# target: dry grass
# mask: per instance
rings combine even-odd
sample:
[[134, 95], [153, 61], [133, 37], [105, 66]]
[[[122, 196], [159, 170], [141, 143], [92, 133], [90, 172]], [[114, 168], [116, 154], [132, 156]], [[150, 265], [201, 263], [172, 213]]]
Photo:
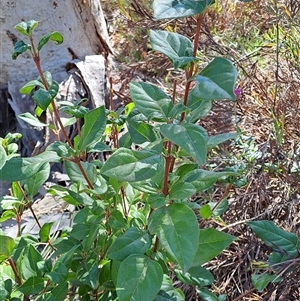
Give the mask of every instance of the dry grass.
[[[223, 219], [228, 226], [223, 230], [239, 238], [227, 250], [206, 266], [214, 275], [216, 280], [211, 290], [219, 294], [227, 294], [227, 300], [233, 301], [240, 300], [258, 301], [277, 300], [300, 300], [300, 263], [292, 271], [283, 273], [284, 280], [276, 284], [270, 284], [264, 292], [260, 293], [253, 289], [251, 281], [251, 273], [258, 271], [253, 262], [266, 260], [270, 250], [257, 239], [246, 224], [248, 220], [269, 219], [284, 229], [300, 235], [299, 149], [300, 119], [298, 114], [300, 103], [300, 21], [300, 2], [296, 0], [257, 0], [253, 2], [245, 3], [237, 1], [226, 0], [218, 1], [217, 9], [210, 9], [206, 15], [198, 51], [203, 57], [204, 62], [217, 54], [230, 58], [239, 70], [239, 86], [243, 91], [243, 96], [235, 104], [228, 102], [217, 102], [208, 118], [201, 121], [211, 134], [234, 130], [237, 126], [243, 134], [251, 137], [261, 156], [251, 161], [243, 156], [247, 149], [233, 144], [227, 144], [216, 153], [211, 155], [211, 162], [217, 161], [221, 167], [234, 158], [245, 163], [245, 174], [248, 184], [241, 188], [231, 187], [228, 196], [231, 204]], [[115, 20], [111, 38], [120, 58], [129, 65], [114, 81], [114, 85], [118, 86], [118, 96], [126, 102], [128, 98], [127, 85], [131, 78], [144, 77], [157, 83], [165, 83], [166, 77], [171, 85], [176, 77], [180, 93], [182, 77], [171, 71], [168, 61], [162, 56], [148, 52], [147, 28], [174, 28], [193, 39], [194, 19], [157, 23], [152, 20], [150, 11], [136, 1], [132, 0], [129, 5], [127, 18], [121, 13]], [[217, 186], [215, 192], [209, 196], [216, 201], [224, 196], [224, 187]], [[183, 287], [188, 300], [197, 300], [195, 292], [191, 287]], [[142, 34], [138, 39], [127, 39], [137, 33]], [[209, 222], [203, 226], [212, 226]], [[221, 226], [214, 224], [217, 229]]]

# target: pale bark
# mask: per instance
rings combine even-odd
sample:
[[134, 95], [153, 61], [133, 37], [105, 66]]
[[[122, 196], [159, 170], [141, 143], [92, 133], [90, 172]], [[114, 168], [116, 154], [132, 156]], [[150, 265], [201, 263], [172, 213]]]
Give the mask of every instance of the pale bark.
[[[11, 57], [15, 42], [20, 39], [28, 43], [27, 37], [23, 36], [14, 29], [15, 25], [23, 21], [34, 20], [39, 21], [39, 25], [34, 31], [34, 38], [37, 42], [44, 34], [54, 31], [58, 31], [65, 37], [62, 45], [55, 45], [51, 40], [41, 51], [42, 67], [44, 71], [50, 71], [54, 79], [61, 84], [58, 98], [71, 101], [81, 97], [88, 96], [93, 107], [105, 104], [106, 84], [106, 76], [105, 71], [108, 56], [112, 51], [109, 41], [106, 23], [101, 6], [100, 0], [22, 0], [8, 1], [0, 0], [0, 102], [1, 106], [0, 113], [0, 135], [2, 136], [13, 128], [23, 135], [21, 150], [22, 155], [29, 156], [38, 152], [38, 148], [43, 144], [42, 151], [46, 146], [47, 133], [45, 129], [33, 128], [21, 120], [16, 118], [15, 125], [9, 126], [12, 120], [6, 120], [12, 116], [27, 112], [34, 113], [35, 105], [30, 95], [20, 95], [19, 88], [29, 81], [38, 77], [38, 73], [32, 60], [29, 52], [22, 54], [14, 61]], [[50, 137], [48, 143], [52, 141], [55, 137]], [[0, 182], [0, 197], [1, 195], [1, 187], [3, 183]]]
[[49, 43], [42, 51], [43, 63], [43, 69], [48, 70], [54, 73], [59, 73], [66, 70], [66, 65], [76, 58], [82, 60], [88, 55], [97, 54], [102, 54], [106, 56], [111, 50], [105, 21], [99, 0], [36, 0], [29, 0], [2, 1], [0, 11], [0, 64], [1, 68], [0, 79], [0, 85], [7, 85], [8, 82], [16, 82], [29, 80], [33, 77], [37, 75], [37, 71], [33, 68], [29, 53], [24, 54], [15, 61], [11, 59], [14, 44], [18, 39], [27, 40], [24, 36], [15, 31], [14, 26], [22, 21], [34, 20], [41, 21], [35, 32], [36, 39], [49, 32], [54, 31], [60, 31], [64, 38], [64, 43], [58, 46], [53, 43]]

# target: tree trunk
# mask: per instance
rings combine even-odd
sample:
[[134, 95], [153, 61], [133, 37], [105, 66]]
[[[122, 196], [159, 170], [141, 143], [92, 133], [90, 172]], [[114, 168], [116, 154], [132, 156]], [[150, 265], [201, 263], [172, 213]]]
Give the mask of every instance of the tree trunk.
[[[100, 0], [43, 0], [16, 0], [2, 2], [0, 21], [0, 63], [1, 67], [0, 78], [0, 137], [4, 136], [9, 132], [20, 132], [23, 136], [22, 143], [20, 147], [22, 155], [29, 156], [45, 143], [46, 130], [34, 128], [16, 117], [21, 113], [30, 112], [34, 114], [35, 105], [30, 95], [20, 95], [19, 90], [25, 83], [38, 77], [38, 73], [28, 51], [14, 61], [11, 57], [15, 42], [21, 39], [28, 43], [26, 38], [13, 29], [15, 25], [23, 21], [35, 20], [39, 21], [39, 25], [34, 31], [34, 38], [36, 42], [45, 34], [54, 31], [58, 31], [64, 36], [64, 43], [58, 46], [51, 42], [46, 45], [41, 51], [41, 58], [43, 71], [50, 71], [54, 79], [61, 84], [58, 98], [71, 101], [88, 96], [93, 107], [105, 104], [106, 84], [106, 77], [105, 72], [108, 56], [112, 51], [109, 41], [106, 23], [101, 6]], [[3, 192], [4, 184], [0, 182], [0, 197]], [[51, 138], [46, 143], [51, 142]]]

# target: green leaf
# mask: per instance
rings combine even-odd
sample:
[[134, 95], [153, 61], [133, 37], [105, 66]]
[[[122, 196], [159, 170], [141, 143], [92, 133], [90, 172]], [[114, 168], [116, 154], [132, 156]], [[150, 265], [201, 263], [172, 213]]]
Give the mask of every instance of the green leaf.
[[199, 244], [198, 249], [193, 261], [192, 266], [199, 266], [207, 262], [212, 259], [218, 255], [228, 246], [235, 240], [235, 237], [223, 232], [216, 230], [212, 228], [205, 229], [199, 229]]
[[38, 172], [43, 168], [45, 163], [54, 162], [59, 162], [60, 159], [55, 152], [47, 151], [34, 157], [24, 158], [13, 158], [6, 162], [6, 163], [1, 170], [0, 177], [0, 181], [8, 181], [10, 182], [21, 181], [31, 177]]
[[66, 127], [72, 125], [76, 123], [76, 119], [75, 117], [67, 118], [61, 117], [61, 120], [64, 127]]
[[98, 153], [103, 152], [112, 152], [112, 149], [107, 145], [103, 142], [97, 142], [96, 144], [92, 144], [88, 146], [86, 151], [88, 152], [86, 153], [100, 152]]
[[37, 80], [33, 80], [27, 83], [21, 88], [19, 92], [22, 94], [30, 94], [32, 90], [36, 87], [40, 87], [44, 89], [45, 88], [41, 81]]
[[153, 49], [160, 52], [164, 54], [169, 58], [173, 65], [175, 69], [181, 68], [185, 68], [190, 62], [197, 59], [193, 56], [193, 45], [191, 41], [186, 37], [177, 33], [160, 30], [156, 31], [150, 30], [150, 42]]
[[39, 232], [39, 234], [41, 242], [47, 242], [49, 239], [50, 232], [51, 230], [52, 225], [53, 227], [54, 222], [47, 222], [49, 223], [45, 223], [41, 228]]
[[172, 281], [168, 276], [164, 274], [163, 281], [161, 288], [158, 294], [155, 298], [154, 301], [185, 301], [185, 297], [183, 293], [180, 289], [176, 288], [173, 287], [173, 285]]
[[211, 216], [213, 215], [213, 213], [209, 205], [210, 204], [205, 204], [207, 205], [202, 206], [200, 210], [199, 211], [200, 215], [203, 219], [207, 219], [212, 217]]
[[159, 88], [153, 85], [147, 83], [141, 82], [132, 82], [129, 84], [130, 90], [130, 95], [136, 107], [142, 114], [146, 116], [148, 120], [167, 121], [169, 113], [173, 109], [173, 104], [171, 98], [164, 92]]
[[46, 90], [42, 88], [41, 88], [37, 91], [36, 91], [32, 97], [33, 99], [39, 107], [43, 109], [44, 111], [47, 110], [48, 107], [53, 99], [50, 93]]
[[153, 142], [159, 139], [158, 133], [154, 131], [154, 127], [144, 122], [136, 122], [132, 120], [128, 119], [130, 120], [127, 120], [127, 126], [132, 142], [138, 145], [140, 145], [146, 142]]
[[54, 299], [56, 301], [62, 301], [66, 300], [66, 298], [68, 291], [68, 282], [64, 282], [64, 283], [58, 285], [54, 287], [51, 291], [51, 295]]
[[285, 231], [277, 226], [271, 221], [252, 221], [247, 223], [257, 236], [263, 240], [266, 245], [270, 247], [275, 251], [284, 255], [281, 259], [282, 261], [294, 258], [298, 254], [298, 250], [299, 240], [296, 234], [289, 232]]
[[30, 113], [28, 112], [20, 114], [19, 113], [18, 117], [26, 122], [31, 125], [37, 127], [46, 127], [49, 125], [47, 124], [42, 122], [37, 118]]
[[150, 204], [151, 208], [158, 208], [164, 206], [167, 202], [166, 198], [163, 194], [159, 194], [155, 193], [156, 194], [150, 194], [147, 200], [148, 203]]
[[44, 288], [44, 280], [42, 277], [34, 276], [29, 278], [22, 284], [22, 285], [18, 287], [18, 290], [24, 294], [25, 295], [33, 295], [38, 294], [42, 292]]
[[101, 173], [106, 176], [115, 178], [121, 181], [126, 181], [131, 182], [142, 181], [154, 177], [159, 171], [163, 169], [164, 161], [162, 157], [159, 153], [152, 151], [144, 150], [138, 151], [134, 151], [127, 149], [123, 148], [119, 148], [104, 164], [101, 170]]
[[117, 238], [108, 250], [107, 256], [113, 260], [123, 260], [132, 254], [144, 254], [146, 250], [150, 247], [151, 243], [151, 239], [150, 235], [146, 232], [137, 228], [129, 228], [126, 232]]
[[206, 100], [215, 100], [226, 99], [235, 100], [236, 98], [234, 92], [235, 83], [237, 78], [237, 71], [233, 65], [229, 60], [220, 57], [216, 57], [213, 61], [208, 64], [200, 73], [191, 79], [196, 81], [196, 85], [193, 90], [192, 88], [190, 97], [197, 99], [198, 98]]
[[266, 274], [262, 274], [258, 275], [255, 274], [251, 275], [251, 278], [253, 286], [259, 291], [257, 292], [262, 292], [267, 286], [267, 285], [275, 280], [278, 282], [282, 280], [282, 278], [275, 274], [274, 275]]
[[32, 97], [36, 103], [41, 109], [45, 111], [56, 96], [59, 90], [59, 84], [55, 81], [52, 80], [52, 77], [50, 72], [45, 72], [44, 74], [47, 82], [49, 86], [48, 91], [44, 88], [40, 88], [39, 90], [34, 93]]
[[203, 191], [207, 189], [213, 185], [217, 180], [223, 177], [230, 176], [235, 176], [238, 174], [237, 173], [229, 171], [223, 172], [217, 172], [200, 169], [196, 169], [187, 173], [177, 182], [172, 185], [176, 185], [182, 183], [189, 183], [193, 184], [193, 185], [197, 191]]
[[170, 255], [180, 266], [184, 273], [188, 270], [197, 251], [199, 242], [198, 227], [197, 219], [193, 211], [187, 206], [183, 204], [174, 203], [169, 206], [162, 207], [154, 211], [149, 218], [149, 230], [151, 234], [157, 235], [163, 248], [165, 248]]
[[[49, 88], [53, 83], [53, 80], [52, 75], [49, 71], [45, 71], [43, 74], [46, 81], [48, 85]], [[42, 81], [41, 77], [40, 76], [38, 79], [41, 83]]]
[[39, 268], [37, 263], [40, 261], [44, 261], [41, 255], [32, 245], [28, 245], [25, 250], [21, 263], [22, 272], [25, 279], [29, 279], [30, 277], [35, 276], [41, 277], [42, 273]]
[[14, 47], [14, 52], [12, 54], [12, 59], [15, 60], [16, 60], [19, 55], [25, 52], [32, 47], [28, 44], [26, 44], [22, 41], [17, 41]]
[[166, 19], [181, 18], [200, 14], [202, 12], [210, 5], [214, 3], [214, 0], [184, 0], [186, 1], [178, 0], [154, 0], [153, 4], [154, 18], [158, 20], [162, 19]]
[[0, 262], [8, 258], [12, 255], [13, 251], [14, 251], [15, 245], [14, 239], [8, 236], [2, 235], [0, 235]]
[[38, 22], [34, 20], [30, 20], [26, 22], [24, 22], [24, 21], [18, 24], [14, 27], [17, 31], [24, 35], [28, 36], [31, 35], [32, 32], [34, 28], [36, 28], [38, 26]]
[[98, 263], [91, 259], [90, 261], [83, 261], [79, 266], [76, 273], [77, 279], [83, 283], [89, 286], [94, 290], [98, 287], [99, 283], [99, 276], [100, 270], [98, 267]]
[[198, 267], [194, 267], [190, 268], [184, 275], [181, 270], [175, 269], [175, 274], [179, 281], [192, 286], [198, 285], [199, 286], [207, 286], [212, 284], [214, 280], [214, 278], [211, 272], [200, 266], [196, 266]]
[[222, 134], [215, 135], [213, 136], [209, 136], [207, 144], [208, 149], [211, 149], [215, 147], [220, 144], [232, 139], [235, 139], [237, 137], [237, 133], [224, 133]]
[[[69, 161], [65, 161], [64, 164], [67, 174], [71, 180], [71, 181], [75, 182], [79, 182], [88, 185], [88, 184], [80, 169], [76, 163]], [[84, 162], [80, 161], [82, 167], [86, 173], [89, 179], [93, 184], [96, 182], [97, 178], [97, 172], [96, 168], [94, 164], [88, 162]]]
[[223, 199], [220, 203], [212, 202], [209, 203], [211, 210], [213, 210], [213, 214], [216, 216], [220, 216], [226, 212], [229, 206], [228, 200], [227, 199]]
[[204, 100], [200, 98], [198, 98], [192, 90], [189, 94], [188, 99], [187, 108], [188, 106], [191, 110], [190, 114], [186, 117], [186, 121], [192, 123], [194, 123], [208, 114], [212, 108], [213, 100]]
[[184, 150], [197, 161], [202, 165], [204, 165], [206, 160], [207, 150], [206, 146], [208, 137], [206, 130], [202, 127], [198, 125], [194, 124], [182, 123], [184, 124], [165, 124], [161, 125], [160, 130], [163, 135], [175, 144], [179, 146]]
[[64, 158], [70, 157], [75, 154], [68, 144], [60, 141], [55, 141], [48, 146], [46, 150], [56, 152], [56, 153], [59, 157]]
[[54, 41], [57, 45], [62, 44], [63, 42], [63, 37], [59, 32], [55, 31], [50, 33], [49, 33], [43, 36], [39, 42], [38, 47], [38, 51], [40, 51], [45, 44], [50, 40]]
[[224, 301], [226, 300], [226, 296], [222, 295], [218, 297], [216, 295], [209, 291], [209, 289], [205, 287], [199, 287], [196, 289], [199, 297], [201, 297], [201, 300], [206, 301]]
[[178, 182], [180, 183], [174, 183], [176, 184], [172, 185], [169, 193], [169, 199], [174, 200], [182, 200], [186, 198], [188, 198], [195, 194], [197, 192], [194, 186], [190, 183]]
[[3, 146], [0, 143], [0, 171], [1, 169], [5, 164], [7, 160], [7, 155], [5, 150]]
[[104, 106], [102, 106], [88, 112], [84, 117], [84, 124], [82, 128], [81, 136], [79, 138], [78, 145], [76, 146], [76, 150], [80, 151], [80, 152], [85, 150], [88, 146], [94, 143], [99, 142], [103, 134], [105, 129], [106, 123], [105, 109]]
[[68, 270], [66, 266], [60, 261], [56, 263], [52, 271], [50, 272], [45, 274], [45, 276], [53, 282], [57, 284], [65, 284], [68, 276]]
[[118, 230], [124, 228], [126, 228], [127, 224], [127, 220], [126, 220], [121, 212], [117, 210], [116, 210], [111, 213], [107, 222], [110, 227], [114, 230]]
[[[8, 210], [4, 211], [2, 214], [1, 212], [0, 223], [1, 223], [5, 221], [15, 217], [16, 215], [16, 213], [12, 210]], [[2, 210], [3, 208], [4, 210], [3, 206], [4, 207], [2, 202]]]
[[125, 259], [121, 264], [119, 268], [118, 273], [116, 287], [117, 294], [120, 301], [130, 301], [134, 300], [139, 301], [153, 301], [153, 300], [159, 291], [162, 284], [163, 278], [163, 272], [161, 267], [159, 263], [150, 259], [151, 258], [138, 254], [133, 254]]
[[40, 188], [49, 177], [50, 173], [50, 164], [48, 163], [44, 163], [40, 170], [33, 175], [29, 178], [25, 180], [24, 187], [25, 191], [27, 192], [28, 196], [34, 197], [38, 192]]

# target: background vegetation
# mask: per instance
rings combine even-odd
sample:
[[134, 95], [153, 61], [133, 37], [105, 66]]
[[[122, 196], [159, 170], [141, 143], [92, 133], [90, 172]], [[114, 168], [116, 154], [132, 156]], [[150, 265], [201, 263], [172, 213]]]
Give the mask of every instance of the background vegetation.
[[[151, 2], [131, 0], [103, 1], [116, 60], [108, 67], [109, 96], [109, 109], [103, 106], [88, 110], [80, 98], [75, 103], [57, 100], [59, 85], [48, 71], [42, 72], [40, 50], [51, 40], [61, 45], [64, 37], [57, 31], [44, 35], [36, 45], [32, 33], [38, 22], [33, 20], [19, 23], [14, 29], [29, 39], [30, 44], [20, 41], [14, 44], [13, 60], [26, 51], [32, 56], [40, 77], [27, 83], [19, 91], [23, 94], [31, 94], [37, 106], [34, 115], [25, 113], [18, 116], [32, 125], [51, 129], [58, 136], [62, 130], [66, 143], [55, 141], [40, 155], [17, 159], [19, 135], [10, 133], [0, 140], [0, 180], [13, 181], [10, 195], [1, 198], [1, 222], [14, 218], [17, 223], [17, 237], [13, 239], [0, 230], [0, 300], [103, 300], [194, 300], [218, 301], [231, 300], [299, 300], [300, 257], [299, 216], [300, 205], [298, 188], [300, 146], [298, 141], [299, 71], [299, 27], [300, 5], [295, 1], [218, 1], [202, 14], [201, 4], [192, 8], [194, 18], [182, 19], [187, 10], [173, 11], [176, 19], [159, 21], [152, 19]], [[54, 222], [42, 223], [34, 208], [36, 195], [50, 175], [50, 162], [62, 164], [70, 183], [51, 185], [47, 193], [71, 205], [74, 216], [71, 226], [59, 231], [51, 229]], [[26, 234], [22, 226], [23, 212], [31, 211], [38, 228], [38, 238]], [[77, 136], [70, 139], [59, 111], [67, 112], [71, 117], [64, 122], [76, 124]], [[164, 1], [154, 0], [154, 14], [162, 19], [165, 8], [158, 12]], [[47, 124], [38, 119], [47, 110], [52, 120]], [[176, 6], [178, 2], [166, 0], [167, 5]], [[217, 98], [210, 113], [210, 104]], [[185, 71], [174, 70], [178, 65]], [[240, 74], [236, 85], [237, 68]]]
[[[299, 91], [300, 79], [299, 71], [300, 63], [300, 3], [295, 0], [258, 0], [246, 3], [238, 1], [226, 0], [216, 2], [206, 15], [198, 50], [208, 62], [214, 56], [222, 55], [233, 61], [239, 72], [239, 86], [241, 94], [236, 103], [228, 102], [215, 102], [213, 111], [203, 122], [210, 133], [222, 133], [231, 130], [240, 132], [240, 138], [233, 143], [225, 145], [210, 154], [210, 166], [215, 169], [227, 167], [236, 170], [243, 170], [245, 177], [226, 187], [219, 185], [209, 193], [197, 196], [197, 201], [206, 202], [210, 200], [218, 201], [227, 198], [230, 204], [223, 221], [215, 221], [219, 226], [228, 228], [230, 233], [240, 238], [239, 242], [231, 245], [230, 249], [211, 264], [210, 268], [217, 280], [214, 290], [218, 293], [226, 293], [229, 300], [299, 300], [300, 296], [299, 285], [300, 271], [298, 266], [289, 277], [279, 284], [270, 284], [265, 292], [259, 293], [253, 291], [250, 274], [261, 267], [260, 262], [266, 260], [269, 250], [251, 233], [245, 223], [252, 219], [270, 219], [285, 230], [300, 234], [299, 165], [300, 146], [299, 141], [299, 120], [298, 116], [300, 95]], [[147, 29], [166, 29], [184, 34], [192, 38], [196, 21], [177, 20], [158, 23], [153, 21], [149, 1], [104, 1], [110, 27], [111, 39], [119, 60], [130, 66], [120, 77], [114, 77], [114, 84], [118, 89], [118, 96], [126, 103], [128, 99], [126, 84], [131, 78], [142, 76], [157, 83], [169, 84], [171, 89], [174, 79], [180, 82], [180, 77], [172, 71], [168, 62], [162, 55], [159, 61], [149, 47]], [[187, 286], [190, 296], [190, 300], [194, 300], [193, 291]]]

